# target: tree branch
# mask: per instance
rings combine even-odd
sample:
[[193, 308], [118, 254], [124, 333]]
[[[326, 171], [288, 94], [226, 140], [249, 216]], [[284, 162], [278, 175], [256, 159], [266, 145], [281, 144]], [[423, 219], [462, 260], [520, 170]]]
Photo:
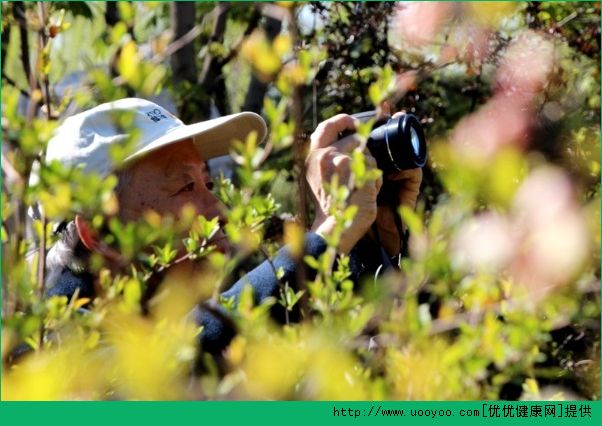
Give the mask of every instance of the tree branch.
[[26, 24], [25, 15], [25, 8], [23, 2], [19, 1], [14, 3], [13, 14], [15, 19], [19, 25], [20, 37], [20, 56], [24, 71], [27, 81], [31, 81], [31, 67], [29, 59], [29, 43]]
[[7, 83], [12, 86], [18, 89], [22, 95], [28, 98], [30, 97], [30, 94], [26, 91], [18, 86], [16, 82], [10, 78], [3, 72], [2, 73], [1, 78]]
[[3, 26], [1, 36], [1, 55], [0, 60], [2, 68], [2, 74], [4, 75], [5, 58], [8, 46], [10, 42], [11, 29], [10, 26]]
[[228, 63], [237, 56], [244, 41], [257, 27], [261, 18], [261, 13], [259, 8], [257, 8], [252, 16], [249, 21], [248, 25], [239, 41], [230, 51], [230, 52], [221, 59], [220, 63], [222, 67]]
[[[303, 113], [301, 87], [298, 85], [294, 85], [291, 103], [292, 114], [295, 126], [293, 148], [293, 157], [297, 172], [296, 181], [298, 193], [297, 202], [297, 211], [299, 212], [300, 224], [303, 230], [307, 229], [308, 223], [307, 198], [306, 171], [305, 165], [306, 147], [306, 140], [303, 129]], [[290, 9], [289, 22], [289, 30], [292, 41], [294, 53], [298, 52], [299, 38], [299, 33], [296, 20], [295, 7]], [[301, 255], [296, 262], [296, 278], [301, 290], [307, 294], [305, 270], [303, 257]], [[307, 298], [302, 298], [300, 301], [301, 314], [303, 315], [308, 312], [308, 307]]]

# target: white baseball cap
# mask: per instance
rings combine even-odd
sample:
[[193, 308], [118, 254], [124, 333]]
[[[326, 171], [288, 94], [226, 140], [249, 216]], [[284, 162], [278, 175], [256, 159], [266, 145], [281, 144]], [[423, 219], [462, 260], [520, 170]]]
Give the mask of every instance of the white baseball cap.
[[228, 154], [233, 140], [245, 140], [250, 132], [255, 131], [259, 142], [263, 141], [267, 133], [266, 123], [259, 115], [252, 112], [241, 112], [189, 125], [185, 125], [182, 121], [160, 106], [147, 100], [136, 98], [127, 98], [103, 104], [68, 118], [57, 129], [47, 145], [46, 162], [57, 160], [67, 166], [81, 166], [86, 173], [93, 172], [104, 177], [116, 169], [109, 154], [109, 147], [128, 138], [127, 129], [120, 129], [116, 122], [116, 114], [131, 114], [133, 120], [130, 126], [141, 131], [134, 152], [125, 159], [124, 165], [129, 164], [135, 160], [159, 148], [191, 138], [201, 157], [205, 160]]

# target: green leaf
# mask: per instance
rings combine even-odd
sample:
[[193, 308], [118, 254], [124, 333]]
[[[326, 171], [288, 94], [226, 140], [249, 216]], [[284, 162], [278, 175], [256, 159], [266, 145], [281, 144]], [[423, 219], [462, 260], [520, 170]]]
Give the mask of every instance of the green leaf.
[[123, 293], [123, 299], [127, 306], [134, 311], [138, 311], [140, 301], [142, 296], [142, 290], [140, 282], [134, 279], [130, 279], [125, 282]]
[[306, 264], [315, 270], [318, 270], [319, 268], [319, 264], [317, 259], [312, 256], [307, 255], [307, 256], [304, 257], [304, 260]]
[[399, 213], [401, 216], [402, 220], [406, 225], [412, 234], [419, 235], [423, 233], [423, 227], [421, 219], [419, 215], [412, 209], [406, 206], [401, 206], [399, 209]]

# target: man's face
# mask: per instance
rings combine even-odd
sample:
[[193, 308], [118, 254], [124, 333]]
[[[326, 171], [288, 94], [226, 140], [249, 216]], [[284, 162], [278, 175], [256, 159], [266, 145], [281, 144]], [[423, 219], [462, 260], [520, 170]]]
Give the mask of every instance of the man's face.
[[[142, 217], [144, 212], [150, 210], [157, 212], [160, 216], [169, 216], [178, 217], [185, 205], [193, 206], [197, 214], [202, 215], [209, 219], [220, 217], [221, 221], [225, 221], [224, 212], [225, 207], [211, 191], [213, 183], [205, 164], [191, 140], [188, 140], [164, 147], [144, 157], [135, 163], [129, 168], [130, 180], [119, 196], [120, 218], [125, 221], [136, 220]], [[221, 228], [214, 238], [215, 245], [221, 252], [230, 252], [230, 247]]]

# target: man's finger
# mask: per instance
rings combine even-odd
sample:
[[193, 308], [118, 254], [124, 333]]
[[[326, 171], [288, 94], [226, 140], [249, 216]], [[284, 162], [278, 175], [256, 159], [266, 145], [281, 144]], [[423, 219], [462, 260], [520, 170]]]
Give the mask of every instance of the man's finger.
[[388, 101], [384, 101], [377, 110], [377, 113], [376, 120], [379, 121], [389, 118], [391, 115], [391, 107], [389, 102]]
[[372, 169], [375, 168], [377, 168], [377, 162], [375, 158], [371, 155], [367, 153], [365, 155], [365, 160], [368, 167]]
[[349, 166], [351, 162], [351, 158], [347, 155], [337, 155], [333, 158], [332, 162], [336, 170], [342, 170], [346, 168], [349, 169]]
[[311, 137], [310, 149], [316, 149], [328, 146], [337, 141], [340, 133], [350, 129], [352, 131], [356, 129], [356, 119], [346, 114], [339, 114], [320, 123], [316, 128]]
[[339, 183], [343, 185], [348, 185], [350, 178], [350, 173], [351, 157], [344, 155], [338, 155], [333, 158], [332, 162], [335, 170], [335, 173], [339, 175]]
[[357, 134], [353, 134], [345, 137], [333, 143], [331, 147], [342, 153], [350, 153], [354, 150], [361, 145], [361, 138]]
[[389, 101], [383, 101], [381, 105], [380, 106], [380, 111], [383, 115], [390, 116], [391, 114], [391, 106]]
[[383, 181], [382, 174], [376, 179], [375, 183], [377, 192], [381, 192], [380, 191], [382, 187], [384, 182]]

